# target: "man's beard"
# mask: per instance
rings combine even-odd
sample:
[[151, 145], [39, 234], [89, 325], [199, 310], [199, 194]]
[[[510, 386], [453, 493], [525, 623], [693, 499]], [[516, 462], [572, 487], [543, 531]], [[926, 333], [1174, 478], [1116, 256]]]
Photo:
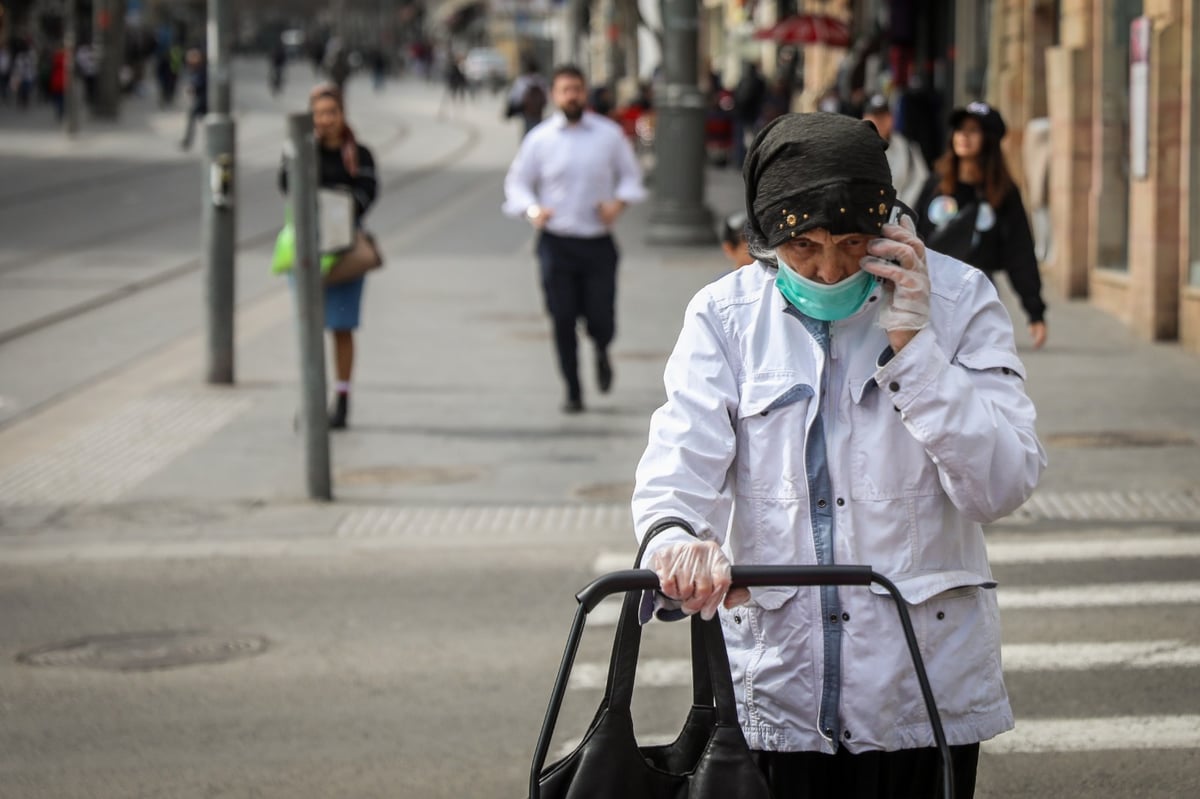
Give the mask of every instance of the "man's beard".
[[584, 112], [584, 108], [582, 104], [571, 103], [562, 107], [561, 109], [567, 120], [572, 123], [577, 122], [582, 118]]

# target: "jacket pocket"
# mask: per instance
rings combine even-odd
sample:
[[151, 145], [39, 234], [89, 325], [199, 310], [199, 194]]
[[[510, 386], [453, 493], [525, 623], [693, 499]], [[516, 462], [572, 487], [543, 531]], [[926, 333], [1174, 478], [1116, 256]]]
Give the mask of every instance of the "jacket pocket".
[[[892, 580], [908, 605], [919, 647], [939, 709], [944, 719], [971, 713], [989, 712], [1006, 699], [1000, 664], [1000, 632], [997, 606], [989, 591], [998, 585], [994, 579], [970, 571], [961, 570], [898, 576]], [[914, 720], [925, 717], [920, 695], [915, 695], [904, 715]], [[880, 586], [872, 583], [870, 590], [877, 595], [888, 593]]]
[[850, 408], [851, 428], [851, 497], [856, 500], [888, 500], [942, 493], [936, 465], [922, 445], [906, 427], [900, 413], [887, 395], [870, 380], [863, 383], [852, 379], [850, 389], [852, 401]]
[[794, 499], [806, 497], [808, 492], [804, 453], [809, 406], [815, 394], [812, 386], [784, 375], [773, 379], [749, 381], [742, 386], [737, 418], [736, 493], [743, 497]]

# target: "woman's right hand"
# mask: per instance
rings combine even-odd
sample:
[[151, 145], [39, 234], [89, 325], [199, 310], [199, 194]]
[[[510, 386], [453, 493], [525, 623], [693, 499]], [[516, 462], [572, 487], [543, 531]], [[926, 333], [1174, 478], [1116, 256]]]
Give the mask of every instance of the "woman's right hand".
[[1030, 323], [1029, 330], [1033, 343], [1033, 348], [1037, 350], [1041, 349], [1044, 345], [1047, 339], [1048, 332], [1046, 324], [1044, 321]]
[[704, 620], [712, 619], [721, 605], [728, 608], [747, 603], [750, 598], [749, 589], [741, 588], [730, 591], [731, 577], [731, 564], [715, 541], [693, 541], [669, 545], [654, 553], [648, 565], [659, 577], [660, 589], [665, 596], [681, 602], [683, 611], [689, 615], [699, 612]]

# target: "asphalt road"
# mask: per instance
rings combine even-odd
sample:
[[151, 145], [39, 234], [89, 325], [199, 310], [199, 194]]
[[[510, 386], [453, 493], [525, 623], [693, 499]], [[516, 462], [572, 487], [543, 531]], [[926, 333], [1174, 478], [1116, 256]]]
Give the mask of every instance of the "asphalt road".
[[[626, 563], [633, 551], [620, 517], [589, 517], [588, 499], [616, 500], [628, 479], [654, 396], [652, 381], [679, 311], [652, 329], [649, 312], [628, 320], [618, 357], [621, 398], [574, 427], [541, 417], [538, 394], [484, 394], [483, 401], [463, 402], [459, 366], [439, 353], [444, 330], [422, 315], [427, 340], [407, 330], [410, 349], [427, 348], [425, 405], [453, 403], [450, 410], [403, 405], [412, 415], [367, 427], [364, 437], [341, 440], [345, 458], [388, 447], [386, 435], [408, 436], [468, 465], [498, 447], [520, 475], [484, 492], [469, 482], [407, 486], [398, 503], [480, 506], [470, 523], [446, 515], [418, 536], [380, 525], [356, 535], [330, 522], [332, 509], [220, 500], [208, 485], [254, 484], [254, 476], [209, 459], [158, 483], [177, 493], [45, 509], [29, 524], [17, 502], [0, 505], [0, 797], [26, 799], [170, 797], [514, 797], [524, 795], [529, 762], [573, 609], [572, 594], [596, 573]], [[1007, 675], [1019, 730], [984, 746], [978, 798], [1057, 796], [1164, 799], [1200, 795], [1200, 519], [1184, 516], [1173, 521], [1038, 521], [1000, 525], [988, 532], [1001, 593]], [[0, 426], [32, 423], [70, 397], [88, 399], [89, 385], [162, 353], [201, 324], [196, 256], [199, 192], [177, 187], [198, 169], [152, 128], [170, 123], [150, 114], [145, 151], [79, 159], [3, 157], [7, 181], [0, 193], [0, 397]], [[400, 86], [388, 102], [360, 100], [355, 121], [377, 146], [394, 184], [372, 216], [396, 256], [389, 269], [447, 270], [443, 292], [520, 329], [482, 351], [475, 369], [554, 391], [547, 343], [534, 298], [514, 310], [511, 296], [532, 296], [527, 232], [496, 213], [509, 130], [470, 114], [438, 121], [425, 87]], [[272, 177], [279, 148], [271, 130], [283, 106], [256, 83], [258, 66], [242, 64], [240, 98], [246, 137], [240, 234], [247, 241], [238, 297], [247, 308], [280, 292], [260, 262], [281, 212]], [[634, 715], [647, 741], [671, 734], [687, 710], [685, 625], [658, 625], [647, 633]], [[580, 673], [561, 717], [556, 753], [581, 736], [595, 708], [612, 633], [611, 612], [602, 608], [579, 653]], [[1185, 450], [1139, 451], [1127, 468], [1187, 481]], [[684, 273], [671, 263], [630, 275], [628, 284], [671, 294]], [[513, 271], [511, 295], [484, 283], [464, 286], [470, 264]], [[403, 379], [371, 366], [391, 363], [368, 348], [364, 381], [382, 395]], [[497, 497], [531, 505], [526, 522], [499, 524]], [[404, 304], [374, 310], [376, 342], [394, 317], [423, 312]], [[250, 352], [250, 375], [268, 381], [276, 351]], [[536, 346], [532, 365], [502, 356], [522, 344]], [[564, 503], [565, 489], [591, 475], [591, 489]], [[1069, 399], [1051, 398], [1051, 419], [1069, 416]], [[445, 303], [445, 296], [413, 293], [411, 302]], [[195, 489], [190, 503], [176, 498], [190, 477]], [[303, 97], [298, 66], [288, 102]], [[185, 663], [229, 655], [227, 662]]]

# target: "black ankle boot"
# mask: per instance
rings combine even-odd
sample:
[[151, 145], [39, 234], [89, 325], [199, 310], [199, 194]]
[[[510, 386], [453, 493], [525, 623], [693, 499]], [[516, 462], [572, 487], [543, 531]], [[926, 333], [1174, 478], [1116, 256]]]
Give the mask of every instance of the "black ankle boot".
[[335, 404], [330, 413], [329, 424], [330, 429], [344, 429], [347, 427], [348, 411], [348, 393], [339, 392], [336, 396]]

